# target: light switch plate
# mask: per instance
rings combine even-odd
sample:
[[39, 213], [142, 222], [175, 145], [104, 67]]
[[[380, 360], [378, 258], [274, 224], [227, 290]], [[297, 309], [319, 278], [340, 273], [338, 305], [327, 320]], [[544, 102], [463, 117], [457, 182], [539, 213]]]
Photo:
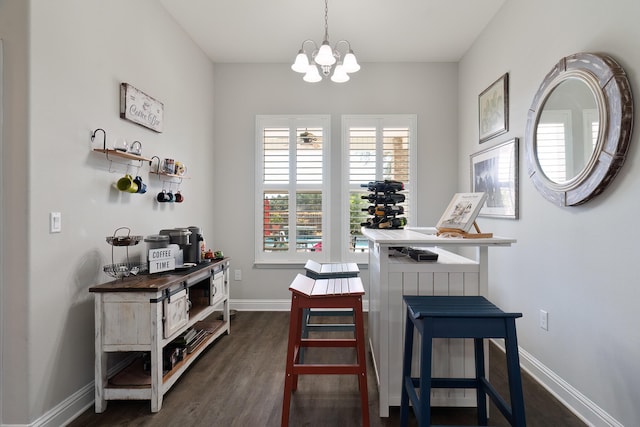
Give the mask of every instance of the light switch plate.
[[62, 229], [61, 218], [61, 212], [50, 212], [50, 232], [53, 233], [60, 233]]

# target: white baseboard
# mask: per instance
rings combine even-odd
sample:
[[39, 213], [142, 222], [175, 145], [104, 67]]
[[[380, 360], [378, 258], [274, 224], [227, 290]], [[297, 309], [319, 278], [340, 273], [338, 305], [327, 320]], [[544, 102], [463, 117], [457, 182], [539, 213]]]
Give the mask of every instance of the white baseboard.
[[[81, 414], [94, 405], [95, 393], [95, 383], [91, 382], [70, 396], [62, 402], [29, 425], [29, 427], [55, 427], [67, 425]], [[112, 374], [119, 371], [131, 363], [132, 358], [125, 358], [110, 369], [108, 375]]]
[[[624, 426], [596, 404], [560, 377], [554, 372], [543, 364], [529, 353], [520, 347], [519, 350], [520, 362], [522, 369], [530, 375], [543, 387], [579, 418], [589, 426], [598, 427], [624, 427]], [[494, 343], [504, 351], [503, 341], [494, 341]]]

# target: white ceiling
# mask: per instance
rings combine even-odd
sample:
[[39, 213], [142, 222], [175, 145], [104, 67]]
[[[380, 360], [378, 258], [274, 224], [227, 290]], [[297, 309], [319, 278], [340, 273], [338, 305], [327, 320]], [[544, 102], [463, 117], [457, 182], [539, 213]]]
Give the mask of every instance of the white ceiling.
[[[506, 0], [329, 0], [329, 41], [333, 47], [338, 40], [347, 39], [360, 62], [457, 62], [469, 48]], [[292, 63], [303, 41], [310, 38], [320, 45], [324, 35], [324, 0], [159, 0], [177, 22], [215, 63]]]

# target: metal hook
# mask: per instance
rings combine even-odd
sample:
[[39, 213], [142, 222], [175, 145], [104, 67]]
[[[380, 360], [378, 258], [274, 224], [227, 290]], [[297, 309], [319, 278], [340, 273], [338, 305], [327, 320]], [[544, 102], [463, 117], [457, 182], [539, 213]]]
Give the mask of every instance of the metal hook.
[[95, 130], [94, 131], [91, 136], [91, 141], [93, 142], [96, 136], [96, 134], [98, 131], [102, 131], [103, 133], [103, 149], [106, 150], [106, 132], [104, 129], [100, 128], [99, 128]]

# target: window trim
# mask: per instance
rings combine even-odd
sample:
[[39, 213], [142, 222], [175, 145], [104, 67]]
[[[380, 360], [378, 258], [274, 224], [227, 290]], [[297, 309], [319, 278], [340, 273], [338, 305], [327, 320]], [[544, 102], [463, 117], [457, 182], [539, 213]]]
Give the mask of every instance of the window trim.
[[[350, 114], [341, 116], [341, 145], [342, 153], [341, 176], [341, 215], [340, 228], [341, 236], [348, 236], [350, 228], [349, 206], [350, 202], [349, 195], [351, 190], [349, 179], [350, 172], [349, 167], [349, 128], [356, 126], [376, 126], [376, 132], [380, 134], [385, 127], [401, 126], [409, 128], [409, 170], [410, 182], [405, 184], [405, 192], [409, 194], [407, 209], [411, 214], [411, 219], [407, 218], [409, 222], [408, 226], [413, 225], [417, 216], [418, 194], [415, 189], [417, 178], [417, 153], [418, 149], [417, 134], [417, 114], [394, 114], [368, 115]], [[340, 243], [340, 257], [346, 262], [355, 262], [359, 264], [368, 263], [368, 252], [358, 253], [349, 251], [345, 241]], [[376, 162], [382, 162], [382, 157], [377, 155]], [[380, 168], [377, 163], [376, 168]]]
[[[323, 207], [322, 223], [323, 243], [331, 233], [331, 223], [325, 213], [331, 211], [330, 177], [331, 141], [331, 115], [256, 115], [255, 124], [255, 176], [254, 207], [255, 211], [254, 236], [254, 263], [263, 265], [274, 264], [296, 264], [311, 259], [321, 262], [326, 262], [329, 256], [329, 245], [323, 245], [328, 249], [318, 252], [302, 252], [298, 253], [294, 250], [267, 253], [262, 250], [262, 244], [264, 220], [264, 205], [263, 192], [270, 190], [286, 189], [290, 197], [295, 198], [296, 191], [318, 188], [316, 186], [307, 184], [298, 184], [291, 178], [287, 184], [264, 184], [264, 146], [262, 138], [262, 130], [267, 127], [285, 127], [289, 129], [291, 140], [297, 141], [297, 129], [301, 127], [321, 127], [323, 131], [322, 152], [322, 169], [323, 181], [320, 187], [322, 193]], [[296, 169], [296, 160], [295, 156], [290, 155], [290, 178], [292, 177]], [[295, 224], [296, 212], [291, 212], [289, 216], [289, 224]], [[294, 149], [290, 147], [290, 154], [295, 153]]]

